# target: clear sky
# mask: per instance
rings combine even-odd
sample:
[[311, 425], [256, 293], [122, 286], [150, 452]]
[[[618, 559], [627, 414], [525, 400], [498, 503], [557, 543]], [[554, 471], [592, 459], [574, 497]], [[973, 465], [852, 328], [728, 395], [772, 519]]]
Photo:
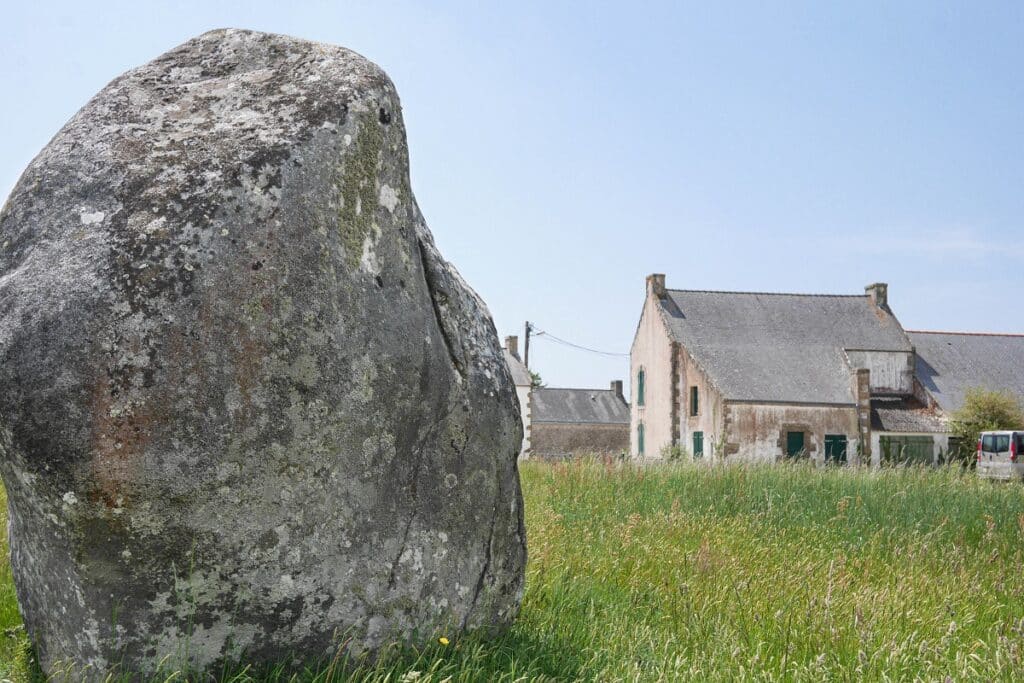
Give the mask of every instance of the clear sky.
[[[1024, 2], [733, 3], [705, 2], [330, 2], [44, 2], [5, 2], [0, 23], [0, 194], [5, 197], [27, 163], [80, 106], [113, 77], [208, 29], [231, 26], [277, 32], [344, 45], [383, 65], [399, 88], [408, 129], [414, 191], [441, 249], [489, 304], [500, 335], [521, 333], [525, 319], [564, 339], [606, 351], [628, 352], [641, 307], [646, 274], [663, 271], [674, 288], [859, 294], [870, 281], [887, 281], [891, 306], [906, 328], [1024, 332]], [[627, 359], [577, 352], [539, 337], [531, 346], [531, 365], [552, 386], [602, 387], [628, 373]]]

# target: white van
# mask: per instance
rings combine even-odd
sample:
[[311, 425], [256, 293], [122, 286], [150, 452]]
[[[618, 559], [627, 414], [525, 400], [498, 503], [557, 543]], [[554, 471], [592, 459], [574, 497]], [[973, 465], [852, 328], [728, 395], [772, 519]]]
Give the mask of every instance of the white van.
[[977, 472], [980, 477], [996, 479], [1024, 479], [1024, 431], [989, 431], [981, 433], [977, 446]]

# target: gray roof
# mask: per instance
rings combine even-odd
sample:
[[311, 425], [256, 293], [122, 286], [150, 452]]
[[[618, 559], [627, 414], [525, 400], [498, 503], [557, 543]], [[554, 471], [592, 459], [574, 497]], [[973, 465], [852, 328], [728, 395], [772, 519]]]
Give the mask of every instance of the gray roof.
[[517, 358], [510, 353], [507, 349], [503, 349], [503, 354], [505, 361], [509, 368], [513, 381], [516, 386], [530, 386], [533, 382], [528, 368]]
[[531, 422], [628, 424], [630, 420], [629, 404], [613, 390], [557, 388], [536, 388], [531, 395]]
[[876, 431], [904, 433], [946, 433], [948, 429], [946, 421], [936, 409], [928, 407], [914, 397], [890, 397], [872, 397], [871, 402], [871, 428]]
[[1024, 399], [1024, 335], [930, 332], [907, 332], [917, 350], [916, 372], [919, 381], [945, 411], [953, 411], [962, 406], [966, 390], [973, 387], [1009, 391]]
[[664, 318], [674, 338], [683, 344], [726, 399], [777, 402], [853, 404], [850, 370], [845, 361], [843, 349], [910, 351], [911, 345], [899, 323], [891, 313], [875, 306], [867, 295], [818, 295], [669, 290], [661, 303]]

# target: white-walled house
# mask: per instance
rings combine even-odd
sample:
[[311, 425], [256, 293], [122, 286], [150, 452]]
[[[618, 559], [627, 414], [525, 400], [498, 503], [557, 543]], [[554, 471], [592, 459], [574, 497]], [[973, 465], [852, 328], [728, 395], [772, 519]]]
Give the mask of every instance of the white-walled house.
[[523, 427], [523, 439], [519, 458], [529, 457], [531, 425], [531, 396], [532, 378], [530, 372], [520, 358], [518, 350], [518, 336], [507, 336], [505, 340], [504, 353], [504, 358], [509, 368], [516, 390]]
[[631, 351], [631, 453], [634, 457], [659, 458], [677, 448], [706, 461], [777, 461], [792, 457], [808, 457], [819, 462], [879, 464], [882, 444], [892, 447], [905, 437], [928, 436], [933, 450], [946, 447], [945, 424], [940, 412], [915, 383], [916, 356], [912, 342], [888, 306], [887, 285], [879, 283], [856, 295], [815, 295], [666, 289], [664, 274], [649, 275], [643, 307]]

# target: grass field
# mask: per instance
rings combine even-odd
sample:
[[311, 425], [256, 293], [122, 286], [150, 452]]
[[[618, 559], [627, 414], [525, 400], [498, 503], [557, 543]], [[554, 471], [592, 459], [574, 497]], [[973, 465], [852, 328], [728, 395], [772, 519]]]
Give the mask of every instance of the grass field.
[[[709, 468], [690, 466], [655, 468], [611, 467], [592, 462], [567, 465], [523, 464], [530, 556], [526, 595], [519, 621], [505, 637], [485, 643], [468, 637], [418, 652], [394, 652], [349, 674], [357, 681], [654, 680], [946, 680], [1024, 680], [1024, 486], [985, 483], [954, 471], [821, 469], [806, 467]], [[5, 557], [0, 574], [1, 679], [30, 680], [25, 636], [20, 632], [9, 572]], [[243, 671], [223, 675], [224, 681], [293, 680], [282, 672]], [[303, 681], [340, 680], [340, 667], [327, 665], [294, 678]]]

